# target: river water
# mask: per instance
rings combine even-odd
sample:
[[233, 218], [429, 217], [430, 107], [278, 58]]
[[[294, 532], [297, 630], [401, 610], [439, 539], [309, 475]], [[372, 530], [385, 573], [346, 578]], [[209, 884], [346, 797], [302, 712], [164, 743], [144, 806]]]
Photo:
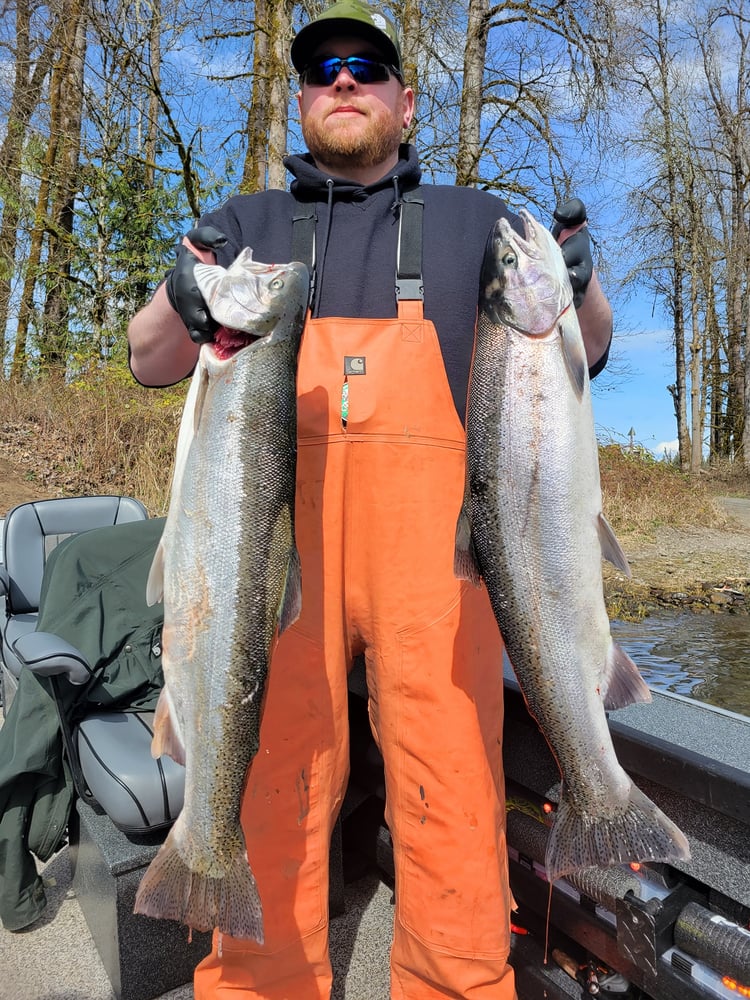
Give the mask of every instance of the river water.
[[612, 621], [612, 635], [638, 665], [645, 680], [653, 689], [678, 693], [731, 711], [750, 716], [750, 616], [725, 613], [703, 614], [664, 611], [652, 615], [640, 622]]

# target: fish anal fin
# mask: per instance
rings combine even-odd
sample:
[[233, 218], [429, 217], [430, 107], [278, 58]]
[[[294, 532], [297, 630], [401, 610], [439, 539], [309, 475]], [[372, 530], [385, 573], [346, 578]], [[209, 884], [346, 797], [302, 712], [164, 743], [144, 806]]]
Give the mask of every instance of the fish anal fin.
[[561, 335], [562, 351], [569, 379], [578, 400], [583, 398], [587, 378], [588, 368], [583, 341], [580, 335], [566, 334], [564, 326], [560, 322], [559, 329]]
[[624, 574], [627, 578], [631, 578], [631, 571], [626, 557], [609, 523], [603, 513], [598, 514], [597, 526], [602, 556]]
[[301, 564], [297, 549], [293, 547], [290, 553], [286, 577], [278, 614], [278, 635], [280, 635], [297, 620], [301, 612], [302, 602]]
[[481, 586], [481, 575], [472, 536], [470, 519], [464, 502], [457, 521], [454, 560], [454, 573], [457, 578], [469, 580], [476, 587]]
[[185, 765], [185, 752], [182, 740], [173, 721], [173, 716], [167, 688], [162, 688], [156, 706], [154, 718], [154, 733], [152, 738], [151, 751], [152, 757], [157, 758], [166, 755], [170, 757], [178, 764]]
[[600, 691], [605, 710], [613, 710], [637, 703], [651, 702], [651, 693], [636, 664], [622, 648], [612, 641], [608, 652], [604, 675], [600, 685]]

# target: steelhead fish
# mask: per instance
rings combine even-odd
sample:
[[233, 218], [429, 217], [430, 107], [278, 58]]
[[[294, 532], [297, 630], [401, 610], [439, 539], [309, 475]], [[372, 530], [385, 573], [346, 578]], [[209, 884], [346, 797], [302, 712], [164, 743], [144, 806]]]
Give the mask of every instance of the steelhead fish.
[[688, 841], [680, 830], [636, 787], [617, 760], [604, 711], [652, 697], [634, 662], [613, 642], [603, 596], [602, 555], [630, 576], [625, 556], [602, 513], [598, 458], [584, 345], [573, 304], [573, 295], [562, 254], [551, 235], [523, 211], [524, 239], [503, 219], [496, 224], [483, 264], [475, 348], [471, 374], [467, 418], [467, 471], [464, 503], [457, 526], [455, 568], [457, 576], [484, 583], [526, 702], [556, 757], [562, 776], [562, 791], [545, 854], [549, 879], [586, 867], [649, 860], [670, 861], [689, 857]]
[[163, 664], [165, 683], [156, 711], [153, 756], [167, 753], [186, 766], [183, 810], [144, 876], [136, 896], [135, 912], [177, 920], [201, 931], [213, 929], [237, 937], [263, 941], [262, 909], [240, 826], [240, 803], [248, 768], [257, 751], [269, 659], [274, 639], [299, 616], [301, 605], [300, 565], [294, 537], [296, 450], [296, 362], [308, 295], [309, 275], [302, 263], [273, 266], [253, 262], [250, 249], [244, 250], [229, 269], [197, 264], [196, 281], [219, 323], [231, 318], [233, 330], [218, 329], [215, 343], [203, 344], [182, 415], [167, 522], [147, 584], [147, 602], [164, 601]]

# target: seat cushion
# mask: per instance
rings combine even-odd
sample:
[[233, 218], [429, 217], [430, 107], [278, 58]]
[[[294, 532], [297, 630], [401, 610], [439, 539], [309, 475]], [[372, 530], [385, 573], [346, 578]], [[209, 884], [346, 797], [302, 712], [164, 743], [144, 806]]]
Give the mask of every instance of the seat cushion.
[[83, 775], [93, 796], [119, 829], [128, 833], [143, 833], [173, 824], [183, 806], [185, 769], [166, 756], [155, 760], [150, 752], [153, 729], [153, 712], [128, 711], [91, 713], [81, 722], [78, 729], [78, 749]]
[[87, 496], [41, 500], [19, 505], [8, 512], [4, 522], [3, 555], [10, 579], [9, 596], [9, 609], [13, 615], [38, 610], [44, 569], [48, 558], [58, 544], [68, 537], [97, 527], [131, 522], [146, 519], [148, 515], [144, 506], [134, 498], [115, 496]]
[[38, 616], [35, 612], [16, 615], [7, 619], [4, 625], [2, 648], [2, 658], [8, 671], [17, 679], [24, 665], [15, 654], [13, 647], [15, 641], [23, 635], [36, 630]]

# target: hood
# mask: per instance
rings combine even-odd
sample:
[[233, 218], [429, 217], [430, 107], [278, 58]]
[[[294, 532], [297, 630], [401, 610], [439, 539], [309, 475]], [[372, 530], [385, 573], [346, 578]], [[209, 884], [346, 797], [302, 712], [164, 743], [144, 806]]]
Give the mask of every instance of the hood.
[[401, 144], [399, 151], [399, 160], [393, 169], [376, 183], [366, 186], [343, 178], [331, 177], [317, 168], [310, 154], [287, 156], [283, 163], [294, 178], [291, 184], [291, 192], [298, 200], [329, 200], [329, 181], [332, 181], [333, 198], [338, 199], [373, 193], [384, 188], [396, 189], [399, 191], [412, 189], [420, 183], [421, 172], [415, 147], [409, 144]]

